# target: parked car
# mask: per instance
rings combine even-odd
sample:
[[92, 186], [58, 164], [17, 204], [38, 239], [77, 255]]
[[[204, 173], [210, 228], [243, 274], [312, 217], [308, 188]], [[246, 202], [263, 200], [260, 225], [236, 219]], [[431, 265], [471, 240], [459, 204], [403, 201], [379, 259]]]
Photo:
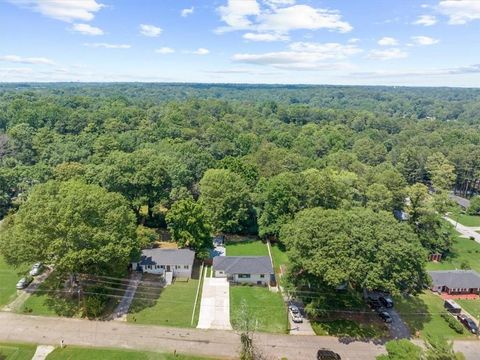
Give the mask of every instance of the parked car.
[[378, 309], [382, 307], [383, 306], [381, 302], [377, 299], [369, 298], [368, 301], [369, 306], [373, 309]]
[[382, 320], [386, 323], [391, 323], [393, 319], [392, 318], [388, 312], [384, 311], [379, 311], [378, 314]]
[[393, 300], [389, 297], [385, 296], [382, 296], [377, 299], [382, 303], [382, 305], [387, 308], [391, 308], [395, 305], [394, 304]]
[[303, 322], [303, 318], [297, 306], [293, 305], [290, 305], [289, 307], [289, 311], [292, 318], [292, 321], [295, 323], [301, 323]]
[[341, 358], [339, 354], [334, 352], [331, 350], [324, 348], [317, 350], [317, 360], [341, 360]]
[[34, 279], [30, 276], [27, 276], [22, 278], [17, 282], [16, 287], [16, 288], [20, 290], [26, 288], [33, 280]]
[[42, 263], [38, 262], [33, 265], [29, 273], [31, 276], [35, 276], [40, 275], [44, 267]]
[[457, 319], [474, 334], [477, 334], [479, 330], [478, 327], [472, 319], [467, 316], [463, 314], [459, 314], [458, 316], [457, 314]]

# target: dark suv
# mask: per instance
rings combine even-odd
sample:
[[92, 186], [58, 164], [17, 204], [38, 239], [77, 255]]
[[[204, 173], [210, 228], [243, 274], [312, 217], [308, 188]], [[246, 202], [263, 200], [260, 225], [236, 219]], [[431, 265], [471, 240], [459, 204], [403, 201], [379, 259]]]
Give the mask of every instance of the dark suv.
[[460, 315], [457, 315], [458, 320], [474, 334], [477, 334], [479, 330], [478, 327], [472, 319], [463, 314], [458, 314]]
[[378, 299], [382, 304], [382, 305], [387, 308], [391, 308], [395, 305], [394, 304], [393, 300], [389, 297], [385, 297], [381, 296], [383, 297], [379, 297], [379, 299]]
[[370, 298], [369, 297], [368, 302], [369, 306], [373, 309], [378, 309], [382, 307], [383, 306], [381, 302], [378, 299]]
[[317, 351], [317, 360], [341, 360], [341, 359], [340, 355], [328, 349], [323, 348]]
[[393, 319], [392, 318], [388, 312], [384, 311], [379, 311], [378, 314], [381, 319], [386, 323], [391, 323]]

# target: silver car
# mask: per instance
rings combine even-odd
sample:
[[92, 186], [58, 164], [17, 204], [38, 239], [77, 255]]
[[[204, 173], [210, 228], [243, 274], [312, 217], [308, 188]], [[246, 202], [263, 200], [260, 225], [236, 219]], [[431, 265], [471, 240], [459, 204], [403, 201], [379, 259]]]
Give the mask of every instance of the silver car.
[[19, 290], [25, 289], [33, 280], [30, 276], [25, 276], [27, 277], [24, 277], [17, 282], [16, 287]]
[[297, 306], [293, 305], [290, 305], [289, 308], [289, 312], [292, 318], [292, 321], [295, 323], [301, 323], [303, 322], [303, 318]]
[[43, 268], [43, 264], [39, 262], [33, 265], [29, 273], [32, 276], [36, 276], [40, 274], [42, 272]]

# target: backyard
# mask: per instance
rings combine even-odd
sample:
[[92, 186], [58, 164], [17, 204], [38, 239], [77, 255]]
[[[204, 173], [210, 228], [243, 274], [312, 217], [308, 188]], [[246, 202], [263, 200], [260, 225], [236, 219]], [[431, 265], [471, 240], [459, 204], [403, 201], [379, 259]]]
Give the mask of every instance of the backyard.
[[239, 285], [230, 287], [230, 317], [232, 325], [235, 329], [238, 325], [239, 311], [244, 300], [252, 318], [258, 321], [257, 330], [261, 332], [282, 333], [286, 333], [288, 329], [288, 321], [286, 307], [280, 293], [271, 292], [268, 288], [253, 286], [243, 286]]
[[272, 243], [271, 246], [271, 250], [274, 266], [275, 272], [278, 274], [280, 271], [280, 266], [284, 265], [285, 267], [289, 262], [285, 247], [282, 244], [278, 243]]
[[155, 352], [113, 349], [100, 348], [98, 349], [69, 346], [63, 349], [57, 348], [47, 357], [47, 360], [88, 360], [92, 359], [113, 360], [168, 360], [172, 359], [179, 360], [207, 360], [207, 358], [192, 356], [188, 355], [160, 353]]
[[226, 256], [268, 256], [268, 250], [266, 244], [259, 240], [247, 240], [244, 241], [227, 242], [226, 247]]
[[455, 214], [451, 214], [450, 217], [454, 220], [458, 221], [461, 224], [465, 226], [472, 227], [480, 227], [480, 216], [471, 215], [463, 214], [459, 214], [458, 216]]
[[395, 307], [414, 336], [418, 332], [419, 336], [423, 338], [428, 334], [435, 336], [444, 336], [451, 339], [472, 337], [466, 330], [463, 334], [459, 334], [454, 331], [440, 315], [444, 310], [444, 302], [441, 298], [427, 289], [425, 292], [417, 296], [401, 297], [395, 298]]
[[31, 360], [36, 350], [36, 345], [13, 343], [0, 343], [0, 359], [11, 360]]
[[[199, 303], [201, 296], [201, 292], [199, 295], [193, 325], [191, 320], [195, 302], [195, 298], [200, 279], [200, 274], [187, 281], [178, 279], [168, 286], [161, 287], [158, 276], [154, 275], [144, 274], [141, 285], [138, 287], [126, 321], [142, 324], [150, 324], [179, 327], [195, 327], [198, 321]], [[193, 272], [200, 272], [198, 269]]]
[[480, 273], [480, 244], [472, 240], [458, 236], [456, 236], [453, 245], [451, 254], [450, 254], [439, 262], [427, 262], [427, 270], [445, 270], [470, 268]]

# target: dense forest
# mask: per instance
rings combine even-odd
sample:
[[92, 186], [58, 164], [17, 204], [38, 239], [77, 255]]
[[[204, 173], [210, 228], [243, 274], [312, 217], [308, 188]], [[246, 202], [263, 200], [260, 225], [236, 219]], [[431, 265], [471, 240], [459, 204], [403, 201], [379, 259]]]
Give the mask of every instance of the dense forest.
[[[302, 269], [332, 286], [348, 280], [352, 285], [414, 291], [424, 282], [423, 264], [430, 252], [448, 253], [451, 240], [449, 232], [439, 215], [449, 206], [447, 195], [454, 184], [478, 176], [480, 169], [480, 89], [309, 86], [166, 84], [69, 84], [5, 84], [0, 87], [0, 210], [3, 215], [11, 213], [1, 245], [7, 261], [14, 263], [66, 253], [68, 245], [58, 244], [47, 250], [40, 246], [42, 233], [70, 226], [78, 220], [72, 207], [85, 205], [84, 212], [99, 214], [116, 222], [121, 229], [112, 230], [110, 223], [95, 224], [104, 233], [117, 233], [117, 249], [126, 260], [114, 262], [123, 267], [130, 256], [155, 237], [151, 229], [168, 228], [174, 240], [201, 253], [210, 245], [210, 236], [216, 233], [254, 234], [284, 243], [294, 256], [292, 271]], [[71, 271], [112, 273], [111, 261], [92, 262], [89, 254], [75, 254], [60, 264]], [[95, 231], [72, 235], [70, 229], [67, 234], [83, 244], [96, 236]], [[337, 238], [356, 239], [355, 243], [321, 242], [342, 229]], [[393, 217], [394, 210], [403, 210], [409, 215], [408, 222], [399, 222]], [[402, 276], [391, 275], [399, 268], [384, 269], [401, 260], [405, 271]], [[378, 265], [378, 277], [366, 276], [373, 264]], [[136, 234], [139, 241], [129, 248], [125, 242]], [[324, 263], [329, 254], [338, 257], [337, 264]], [[86, 205], [102, 201], [105, 206], [101, 209]], [[47, 224], [43, 230], [31, 231], [35, 224]], [[361, 252], [363, 262], [349, 261]], [[129, 208], [129, 215], [112, 209]], [[27, 239], [21, 252], [18, 239]], [[55, 227], [47, 222], [55, 218]]]

